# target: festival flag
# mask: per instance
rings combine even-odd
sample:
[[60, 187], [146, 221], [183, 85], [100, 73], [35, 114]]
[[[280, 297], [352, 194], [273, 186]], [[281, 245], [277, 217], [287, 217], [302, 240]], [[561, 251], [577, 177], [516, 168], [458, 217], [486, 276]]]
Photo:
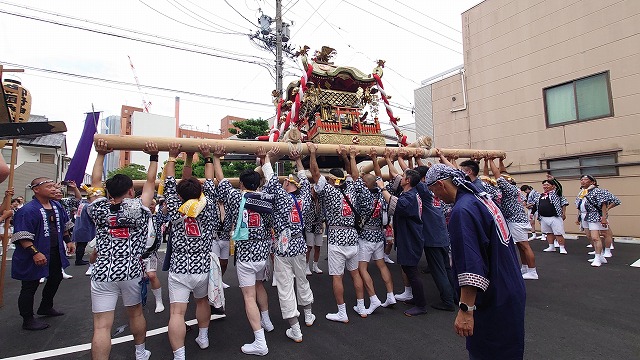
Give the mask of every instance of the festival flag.
[[100, 116], [100, 112], [88, 112], [86, 118], [83, 131], [65, 177], [65, 181], [74, 180], [79, 187], [83, 181], [89, 157], [93, 144], [94, 135], [97, 131], [97, 124]]

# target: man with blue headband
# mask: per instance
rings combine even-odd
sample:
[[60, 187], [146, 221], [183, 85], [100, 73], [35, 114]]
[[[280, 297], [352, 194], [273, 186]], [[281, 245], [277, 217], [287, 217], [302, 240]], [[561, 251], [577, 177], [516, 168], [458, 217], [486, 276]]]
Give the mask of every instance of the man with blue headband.
[[504, 217], [496, 205], [483, 191], [479, 191], [465, 176], [461, 171], [442, 164], [435, 164], [429, 170], [426, 176], [426, 182], [432, 192], [442, 201], [454, 204], [448, 226], [452, 253], [453, 271], [458, 281], [457, 288], [460, 300], [458, 313], [454, 324], [457, 335], [466, 337], [470, 359], [522, 359], [524, 351], [525, 286], [519, 268], [514, 246]]

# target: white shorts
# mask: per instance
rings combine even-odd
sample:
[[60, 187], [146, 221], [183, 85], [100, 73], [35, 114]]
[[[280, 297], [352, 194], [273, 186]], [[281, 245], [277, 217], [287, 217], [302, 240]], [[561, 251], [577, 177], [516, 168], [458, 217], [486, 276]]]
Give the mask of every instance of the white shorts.
[[358, 246], [339, 246], [328, 244], [328, 259], [329, 275], [343, 275], [346, 266], [347, 271], [355, 271], [358, 267]]
[[168, 278], [169, 299], [170, 303], [188, 303], [191, 292], [194, 294], [194, 298], [198, 299], [203, 298], [208, 296], [208, 273], [196, 274], [178, 274], [170, 272]]
[[119, 295], [122, 295], [123, 303], [125, 307], [134, 306], [142, 302], [141, 291], [141, 286], [140, 282], [141, 278], [136, 278], [125, 281], [103, 282], [91, 280], [91, 291], [92, 313], [98, 313], [107, 312], [115, 310]]
[[372, 260], [374, 261], [378, 260], [383, 259], [384, 255], [384, 250], [385, 242], [373, 242], [362, 240], [360, 240], [358, 247], [358, 262], [368, 262]]
[[584, 229], [595, 230], [605, 231], [609, 229], [608, 228], [603, 226], [602, 225], [600, 222], [587, 222], [587, 227], [584, 227]]
[[254, 286], [257, 281], [263, 281], [267, 278], [267, 274], [266, 261], [252, 262], [245, 262], [237, 261], [236, 266], [237, 274], [239, 283], [239, 287], [243, 287]]
[[214, 239], [212, 242], [212, 252], [214, 252], [219, 258], [220, 259], [224, 260], [228, 260], [230, 255], [230, 242], [228, 241]]
[[315, 246], [322, 246], [323, 240], [323, 234], [317, 234], [306, 232], [305, 233], [306, 243], [308, 247]]
[[541, 231], [542, 233], [547, 234], [553, 233], [555, 235], [560, 236], [564, 236], [564, 222], [561, 217], [557, 216], [558, 217], [540, 217]]
[[512, 238], [515, 243], [526, 241], [528, 241], [528, 233], [531, 229], [530, 223], [511, 223], [507, 223]]
[[158, 257], [156, 253], [152, 254], [148, 257], [142, 260], [143, 264], [143, 268], [145, 272], [155, 272], [157, 271], [158, 263]]
[[[580, 226], [582, 230], [588, 231], [589, 229], [589, 223], [587, 221], [583, 220], [580, 221]], [[584, 217], [581, 218], [584, 219]]]

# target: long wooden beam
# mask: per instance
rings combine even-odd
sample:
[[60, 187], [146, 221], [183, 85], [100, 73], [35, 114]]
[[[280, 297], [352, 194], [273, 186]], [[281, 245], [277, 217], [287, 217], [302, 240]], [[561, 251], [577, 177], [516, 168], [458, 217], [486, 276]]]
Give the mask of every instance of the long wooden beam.
[[[103, 139], [107, 141], [108, 147], [114, 150], [126, 150], [133, 151], [142, 149], [147, 141], [152, 141], [156, 143], [160, 151], [168, 151], [170, 143], [177, 142], [182, 145], [182, 151], [189, 152], [198, 152], [198, 146], [202, 143], [206, 143], [212, 146], [217, 145], [223, 145], [228, 153], [253, 154], [257, 151], [258, 147], [265, 147], [267, 150], [275, 146], [279, 148], [281, 154], [285, 155], [289, 153], [290, 146], [294, 146], [298, 147], [302, 155], [308, 155], [308, 148], [303, 144], [292, 145], [285, 142], [277, 142], [273, 143], [256, 141], [203, 139], [183, 138], [159, 137], [148, 137], [129, 135], [118, 135], [96, 134], [93, 140]], [[498, 150], [450, 149], [440, 149], [443, 154], [448, 157], [460, 157], [460, 158], [477, 156], [482, 157], [488, 154], [494, 157], [502, 157], [505, 155], [504, 151]], [[333, 144], [318, 144], [317, 155], [335, 155], [339, 145]], [[359, 155], [367, 155], [373, 147], [378, 154], [382, 155], [387, 148], [379, 146], [364, 146], [356, 145], [355, 148]], [[426, 157], [435, 157], [435, 149], [422, 149], [426, 151]], [[408, 147], [406, 149], [410, 155], [414, 155], [417, 148]]]
[[[133, 180], [134, 188], [135, 190], [141, 189], [146, 181], [147, 180]], [[239, 178], [230, 178], [226, 179], [229, 180], [232, 186], [236, 188], [239, 188]], [[383, 180], [388, 181], [390, 178], [388, 174], [383, 174]], [[282, 183], [287, 177], [285, 176], [279, 176], [279, 181]], [[155, 184], [156, 188], [160, 184], [160, 180], [156, 180]], [[311, 181], [311, 176], [309, 172], [307, 172], [307, 176], [310, 181]], [[206, 180], [203, 178], [199, 178], [200, 182], [204, 182]]]

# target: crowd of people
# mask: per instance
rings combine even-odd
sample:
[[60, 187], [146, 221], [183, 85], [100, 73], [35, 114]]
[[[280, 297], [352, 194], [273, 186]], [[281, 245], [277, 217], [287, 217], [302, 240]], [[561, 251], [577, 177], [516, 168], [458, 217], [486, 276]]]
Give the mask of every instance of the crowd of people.
[[[156, 301], [155, 312], [165, 311], [160, 282], [156, 274], [160, 260], [157, 253], [163, 239], [168, 239], [163, 269], [168, 271], [169, 313], [168, 335], [174, 359], [185, 359], [185, 313], [192, 294], [195, 302], [198, 333], [195, 341], [201, 349], [209, 348], [209, 323], [212, 311], [221, 311], [211, 306], [211, 272], [215, 266], [224, 275], [230, 255], [234, 256], [238, 282], [243, 295], [245, 312], [255, 340], [240, 347], [244, 354], [265, 355], [269, 352], [264, 333], [275, 330], [270, 318], [266, 281], [273, 280], [282, 316], [290, 325], [284, 334], [296, 343], [304, 340], [300, 321], [311, 327], [317, 319], [312, 309], [315, 300], [307, 275], [323, 273], [318, 262], [324, 234], [327, 238], [328, 270], [338, 311], [324, 315], [328, 321], [349, 323], [343, 280], [345, 269], [352, 279], [356, 297], [353, 311], [361, 318], [402, 301], [413, 306], [403, 313], [411, 318], [428, 312], [419, 263], [424, 255], [441, 300], [429, 306], [442, 311], [458, 311], [454, 323], [456, 334], [466, 337], [470, 359], [523, 358], [524, 348], [525, 281], [538, 279], [535, 257], [528, 241], [536, 238], [535, 221], [539, 220], [549, 251], [567, 254], [563, 223], [568, 203], [557, 180], [549, 175], [540, 194], [528, 185], [518, 187], [500, 159], [484, 158], [484, 175], [480, 175], [479, 158], [459, 163], [438, 153], [440, 164], [424, 163], [422, 150], [370, 151], [374, 174], [360, 174], [356, 165], [356, 147], [339, 146], [338, 155], [345, 165], [323, 174], [317, 163], [317, 145], [308, 142], [309, 166], [306, 170], [301, 161], [301, 148], [291, 150], [287, 157], [295, 163], [297, 172], [279, 182], [272, 165], [282, 156], [277, 147], [257, 150], [260, 168], [241, 172], [239, 189], [234, 188], [222, 172], [221, 159], [226, 153], [224, 147], [201, 144], [198, 150], [205, 162], [205, 183], [190, 175], [193, 153], [187, 153], [181, 181], [176, 179], [175, 164], [182, 151], [179, 143], [171, 143], [165, 169], [164, 193], [160, 199], [155, 191], [158, 157], [158, 145], [147, 141], [143, 151], [151, 157], [143, 190], [136, 195], [131, 178], [118, 174], [103, 182], [103, 160], [110, 150], [106, 140], [96, 141], [97, 157], [89, 186], [84, 187], [88, 197], [83, 200], [75, 183], [66, 184], [75, 197], [63, 199], [60, 184], [41, 176], [30, 183], [34, 199], [2, 219], [13, 219], [13, 244], [12, 278], [22, 281], [18, 304], [25, 330], [42, 330], [49, 326], [33, 312], [35, 294], [42, 278], [47, 278], [37, 315], [63, 316], [54, 306], [54, 298], [69, 262], [66, 256], [76, 252], [75, 265], [87, 265], [84, 256], [88, 242], [95, 242], [90, 257], [91, 295], [94, 329], [91, 351], [93, 359], [109, 359], [111, 334], [118, 297], [122, 298], [134, 339], [136, 359], [149, 359], [151, 352], [145, 348], [146, 322], [142, 309], [149, 285]], [[581, 189], [576, 201], [580, 223], [593, 247], [592, 267], [606, 263], [613, 247], [607, 212], [621, 202], [608, 191], [598, 187], [594, 177], [587, 175], [581, 178]], [[387, 265], [391, 241], [402, 269], [404, 292], [395, 295], [393, 281]], [[368, 263], [374, 262], [385, 290], [384, 300], [379, 299]], [[384, 156], [390, 172], [386, 185], [377, 159]], [[397, 159], [401, 172], [393, 166]]]

